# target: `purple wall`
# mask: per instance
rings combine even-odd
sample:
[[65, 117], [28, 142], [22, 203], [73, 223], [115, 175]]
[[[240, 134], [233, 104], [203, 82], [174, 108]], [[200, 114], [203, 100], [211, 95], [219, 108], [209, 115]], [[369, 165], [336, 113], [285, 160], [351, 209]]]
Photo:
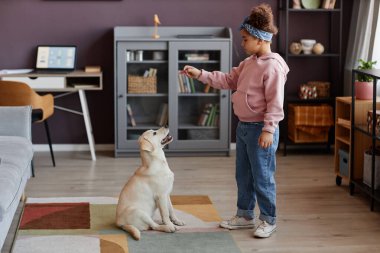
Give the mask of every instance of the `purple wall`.
[[[245, 55], [240, 48], [240, 37], [237, 28], [244, 17], [249, 14], [251, 7], [263, 1], [227, 0], [162, 0], [156, 1], [152, 0], [92, 1], [6, 0], [1, 0], [0, 5], [0, 69], [23, 68], [32, 68], [34, 64], [34, 56], [35, 47], [39, 44], [74, 44], [78, 46], [78, 68], [82, 68], [86, 65], [99, 65], [103, 68], [104, 90], [87, 92], [87, 96], [96, 143], [114, 143], [113, 55], [113, 34], [112, 30], [114, 26], [152, 26], [153, 15], [157, 13], [163, 26], [224, 26], [231, 27], [234, 33], [234, 64], [238, 63]], [[87, 143], [87, 139], [83, 119], [76, 115], [56, 110], [54, 115], [49, 121], [53, 143]], [[57, 100], [56, 104], [79, 109], [80, 105], [78, 95], [74, 95]], [[43, 124], [34, 124], [33, 129], [34, 143], [45, 143], [46, 139]], [[265, 1], [272, 6], [276, 18], [277, 16], [277, 0], [272, 0]], [[233, 117], [232, 136], [234, 141], [235, 125], [236, 119]], [[350, 6], [353, 0], [348, 0]], [[276, 50], [276, 41], [273, 49]], [[240, 57], [235, 53], [238, 50]]]

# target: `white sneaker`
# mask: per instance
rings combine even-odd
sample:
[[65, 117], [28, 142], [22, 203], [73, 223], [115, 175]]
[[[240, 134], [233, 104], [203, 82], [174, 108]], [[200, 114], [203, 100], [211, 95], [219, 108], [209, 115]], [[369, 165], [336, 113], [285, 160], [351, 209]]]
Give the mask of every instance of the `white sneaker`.
[[232, 230], [239, 229], [243, 229], [254, 228], [255, 225], [254, 220], [255, 219], [248, 220], [243, 217], [235, 216], [230, 219], [225, 221], [223, 221], [220, 223], [220, 227], [225, 228]]
[[257, 237], [262, 238], [266, 238], [270, 237], [272, 233], [276, 231], [276, 224], [272, 225], [267, 223], [266, 221], [262, 221], [262, 222], [257, 228], [254, 233], [254, 236]]

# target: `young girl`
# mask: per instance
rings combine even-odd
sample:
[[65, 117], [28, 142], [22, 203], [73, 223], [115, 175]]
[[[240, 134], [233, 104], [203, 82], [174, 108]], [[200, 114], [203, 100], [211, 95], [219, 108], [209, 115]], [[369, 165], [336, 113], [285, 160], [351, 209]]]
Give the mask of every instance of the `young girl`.
[[[232, 99], [234, 112], [239, 119], [236, 131], [236, 178], [238, 190], [237, 212], [235, 216], [230, 219], [220, 223], [221, 227], [232, 229], [255, 228], [254, 236], [263, 238], [268, 237], [276, 230], [276, 187], [274, 174], [276, 169], [276, 151], [278, 146], [279, 136], [278, 124], [284, 117], [283, 107], [284, 93], [284, 86], [289, 68], [279, 54], [271, 52], [271, 38], [278, 32], [273, 23], [273, 15], [270, 6], [266, 4], [262, 4], [253, 8], [249, 17], [244, 20], [240, 27], [240, 32], [242, 39], [241, 45], [249, 56], [229, 73], [223, 73], [219, 71], [209, 72], [205, 70], [200, 70], [192, 66], [185, 66], [184, 71], [188, 76], [209, 84], [214, 88], [235, 90]], [[254, 208], [257, 201], [260, 211], [259, 224], [255, 224], [254, 215]]]

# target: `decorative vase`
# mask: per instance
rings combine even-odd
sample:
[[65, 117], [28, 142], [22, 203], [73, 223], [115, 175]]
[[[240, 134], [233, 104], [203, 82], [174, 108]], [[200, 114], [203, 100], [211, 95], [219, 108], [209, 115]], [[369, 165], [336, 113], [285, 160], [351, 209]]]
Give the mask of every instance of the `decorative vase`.
[[300, 0], [293, 0], [293, 9], [301, 9], [301, 5]]
[[355, 84], [355, 91], [356, 99], [367, 100], [372, 100], [373, 98], [373, 82], [364, 82], [356, 81]]
[[289, 50], [292, 54], [296, 54], [296, 55], [300, 54], [302, 50], [302, 46], [301, 43], [296, 42], [292, 42], [290, 45]]
[[301, 39], [302, 49], [304, 54], [312, 54], [312, 51], [314, 44], [315, 46], [316, 40], [312, 39]]
[[312, 52], [317, 55], [321, 55], [324, 51], [324, 46], [320, 43], [316, 43], [313, 47]]

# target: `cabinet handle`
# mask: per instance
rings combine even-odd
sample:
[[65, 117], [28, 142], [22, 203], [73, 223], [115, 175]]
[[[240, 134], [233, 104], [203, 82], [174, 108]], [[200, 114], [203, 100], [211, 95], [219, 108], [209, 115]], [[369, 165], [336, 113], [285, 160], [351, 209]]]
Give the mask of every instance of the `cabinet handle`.
[[226, 98], [226, 95], [224, 94], [220, 97], [225, 98]]
[[119, 94], [118, 96], [119, 98], [123, 98], [125, 96], [123, 94]]

